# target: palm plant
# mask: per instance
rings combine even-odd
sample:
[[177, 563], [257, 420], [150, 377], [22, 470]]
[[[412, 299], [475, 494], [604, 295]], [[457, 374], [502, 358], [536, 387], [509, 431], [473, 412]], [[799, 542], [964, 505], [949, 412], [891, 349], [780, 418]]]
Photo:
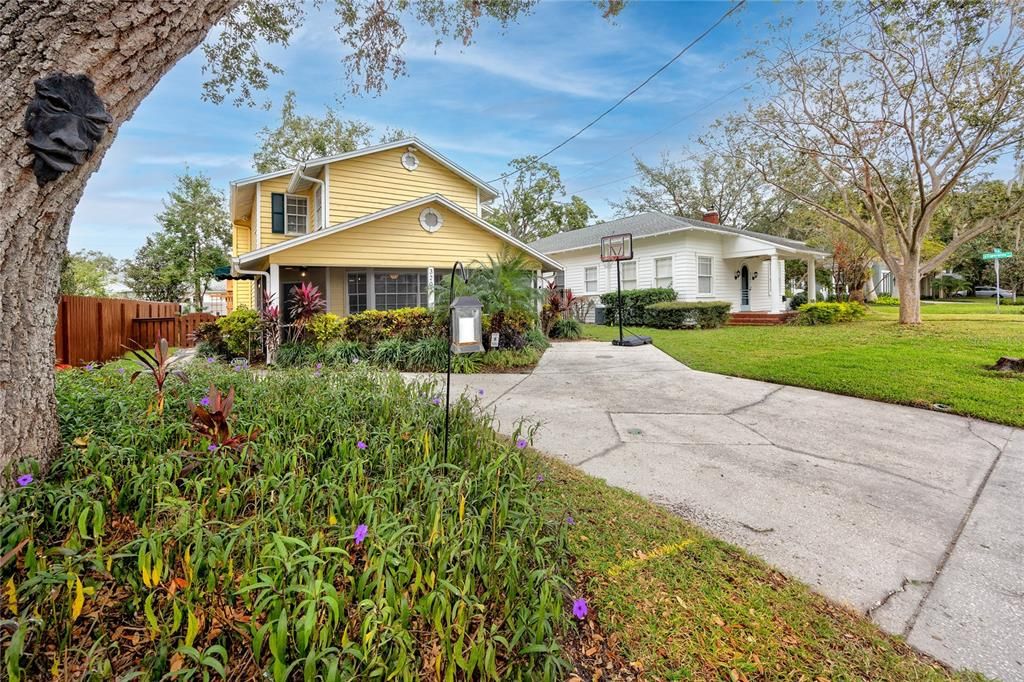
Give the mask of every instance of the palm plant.
[[141, 348], [129, 350], [135, 357], [140, 369], [134, 372], [129, 379], [132, 384], [140, 375], [147, 374], [153, 377], [156, 387], [156, 393], [154, 407], [158, 413], [162, 413], [164, 406], [164, 388], [167, 381], [171, 376], [175, 376], [184, 383], [188, 383], [188, 378], [184, 371], [172, 368], [177, 361], [177, 357], [170, 355], [167, 339], [161, 337], [155, 345], [153, 353]]
[[[538, 301], [543, 300], [544, 292], [533, 285], [531, 267], [525, 256], [505, 249], [498, 257], [488, 256], [488, 265], [472, 269], [468, 285], [456, 277], [455, 288], [455, 295], [473, 295], [481, 300], [485, 314], [493, 314], [498, 312], [521, 311], [534, 315]], [[437, 284], [435, 294], [436, 308], [446, 315], [449, 301], [449, 280], [447, 276]]]

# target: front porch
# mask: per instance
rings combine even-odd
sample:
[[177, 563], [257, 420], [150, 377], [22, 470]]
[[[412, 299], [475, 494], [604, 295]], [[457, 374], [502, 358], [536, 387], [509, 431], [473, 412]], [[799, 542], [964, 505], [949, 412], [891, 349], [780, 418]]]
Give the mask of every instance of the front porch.
[[785, 321], [789, 308], [789, 297], [787, 293], [786, 260], [802, 260], [806, 263], [807, 279], [812, 285], [805, 288], [808, 302], [817, 301], [817, 288], [813, 285], [819, 262], [824, 260], [823, 256], [791, 253], [769, 247], [758, 249], [757, 253], [738, 255], [728, 255], [723, 259], [724, 285], [718, 289], [720, 298], [733, 304], [731, 311], [737, 324], [777, 324]]

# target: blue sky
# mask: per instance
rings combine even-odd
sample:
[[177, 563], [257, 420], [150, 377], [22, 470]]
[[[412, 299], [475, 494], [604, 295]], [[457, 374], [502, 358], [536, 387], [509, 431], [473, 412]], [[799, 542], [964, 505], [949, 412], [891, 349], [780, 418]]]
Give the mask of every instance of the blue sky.
[[[365, 120], [381, 130], [388, 126], [409, 131], [487, 181], [498, 176], [513, 157], [541, 153], [568, 136], [634, 87], [719, 17], [728, 7], [727, 3], [632, 2], [615, 21], [606, 21], [589, 1], [546, 3], [504, 33], [485, 25], [472, 46], [446, 45], [435, 51], [431, 35], [420, 31], [405, 46], [409, 75], [396, 81], [379, 97], [347, 97], [341, 56], [329, 9], [311, 16], [288, 49], [267, 51], [286, 73], [275, 78], [267, 97], [275, 103], [271, 111], [205, 103], [200, 99], [203, 57], [198, 51], [181, 61], [160, 83], [131, 120], [123, 125], [101, 168], [90, 181], [73, 221], [69, 241], [70, 249], [97, 249], [119, 257], [130, 257], [156, 225], [154, 218], [176, 175], [188, 168], [206, 173], [225, 193], [230, 180], [250, 175], [257, 130], [275, 124], [283, 92], [294, 88], [301, 113], [320, 113], [330, 104], [345, 117]], [[742, 104], [746, 91], [730, 92], [751, 80], [750, 64], [742, 58], [767, 21], [792, 16], [796, 32], [810, 27], [816, 6], [781, 2], [753, 2], [606, 118], [548, 159], [559, 167], [569, 193], [581, 193], [603, 219], [613, 215], [607, 201], [618, 199], [630, 182], [633, 154], [652, 161], [663, 151], [677, 154], [716, 117]]]

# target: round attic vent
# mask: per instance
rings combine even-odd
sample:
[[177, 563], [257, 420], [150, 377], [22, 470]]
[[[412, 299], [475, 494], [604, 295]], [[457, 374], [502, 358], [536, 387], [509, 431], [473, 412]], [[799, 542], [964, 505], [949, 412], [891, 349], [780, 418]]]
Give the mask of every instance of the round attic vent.
[[411, 172], [415, 170], [418, 167], [419, 163], [418, 159], [414, 152], [410, 150], [404, 153], [401, 158], [401, 162], [404, 168]]
[[433, 208], [426, 208], [419, 214], [419, 222], [422, 228], [428, 232], [433, 233], [439, 230], [443, 224], [443, 220], [440, 214]]

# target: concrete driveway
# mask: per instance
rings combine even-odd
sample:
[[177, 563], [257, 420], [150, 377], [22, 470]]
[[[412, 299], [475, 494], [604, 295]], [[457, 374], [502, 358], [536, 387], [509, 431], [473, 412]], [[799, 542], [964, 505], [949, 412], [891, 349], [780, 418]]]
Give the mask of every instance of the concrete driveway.
[[455, 375], [452, 390], [484, 390], [483, 402], [494, 411], [502, 431], [510, 432], [521, 417], [541, 422], [535, 446], [611, 483], [642, 495], [759, 556], [835, 600], [866, 613], [886, 631], [904, 636], [912, 645], [955, 667], [971, 668], [1006, 681], [1024, 680], [1024, 430], [928, 411], [691, 370], [653, 347], [620, 348], [596, 341], [553, 345], [532, 375]]

